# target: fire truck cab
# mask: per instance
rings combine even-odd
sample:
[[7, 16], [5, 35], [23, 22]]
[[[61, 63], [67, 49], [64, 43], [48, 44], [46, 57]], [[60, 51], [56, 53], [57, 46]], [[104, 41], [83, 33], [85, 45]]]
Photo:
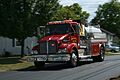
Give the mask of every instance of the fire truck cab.
[[73, 67], [77, 66], [78, 61], [84, 59], [88, 59], [90, 58], [94, 60], [92, 61], [102, 61], [104, 60], [105, 48], [106, 37], [99, 28], [98, 28], [91, 26], [86, 27], [82, 24], [77, 21], [69, 20], [66, 20], [62, 21], [58, 21], [48, 22], [46, 26], [45, 27], [45, 35], [41, 38], [38, 41], [38, 45], [34, 46], [32, 50], [33, 51], [31, 55], [31, 56], [28, 57], [28, 61], [33, 61], [37, 69], [38, 68], [42, 67], [46, 64], [44, 63], [52, 63], [50, 62], [59, 63], [57, 62], [63, 63], [63, 62], [68, 64]]

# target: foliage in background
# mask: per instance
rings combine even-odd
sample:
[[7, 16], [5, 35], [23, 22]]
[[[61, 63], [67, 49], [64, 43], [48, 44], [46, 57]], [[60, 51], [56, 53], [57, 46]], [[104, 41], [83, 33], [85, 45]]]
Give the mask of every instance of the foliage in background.
[[52, 16], [59, 6], [58, 0], [0, 0], [0, 36], [11, 38], [11, 39], [16, 38], [20, 41], [21, 45], [21, 57], [25, 56], [24, 55], [24, 40], [28, 37], [33, 36], [34, 31], [35, 33], [36, 28], [40, 26], [40, 25], [44, 25], [50, 20]]
[[82, 22], [86, 22], [86, 20], [89, 16], [89, 13], [85, 12], [87, 11], [82, 11], [82, 10], [81, 6], [77, 3], [72, 4], [74, 5], [68, 6], [61, 6], [57, 11], [52, 18], [52, 20], [61, 20], [68, 19], [77, 20], [81, 20]]
[[109, 2], [99, 6], [98, 11], [97, 9], [96, 14], [95, 18], [90, 22], [95, 25], [97, 24], [100, 24], [102, 28], [103, 28], [113, 33], [115, 33], [120, 39], [120, 2], [117, 0], [112, 0]]
[[34, 36], [34, 35], [36, 31], [37, 27], [42, 26], [44, 26], [48, 21], [55, 20], [63, 20], [65, 18], [70, 19], [68, 18], [74, 19], [78, 19], [84, 22], [85, 22], [89, 15], [86, 11], [82, 11], [82, 8], [76, 3], [70, 6], [66, 6], [64, 7], [60, 5], [59, 4], [58, 0], [0, 0], [0, 36], [7, 37], [13, 39], [15, 38], [18, 39], [21, 44], [21, 57], [25, 56], [24, 55], [24, 40], [28, 37]]

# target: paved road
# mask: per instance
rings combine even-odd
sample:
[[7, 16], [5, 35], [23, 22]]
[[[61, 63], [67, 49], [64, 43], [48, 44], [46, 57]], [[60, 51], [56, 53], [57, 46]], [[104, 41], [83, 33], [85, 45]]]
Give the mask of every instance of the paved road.
[[0, 74], [0, 80], [107, 80], [111, 77], [113, 77], [119, 75], [120, 75], [120, 55], [115, 55], [117, 56], [107, 56], [104, 62], [99, 62], [93, 63], [92, 61], [84, 62], [80, 62], [79, 66], [74, 68], [71, 68], [64, 64], [55, 65], [49, 64], [43, 69], [41, 70], [37, 70], [32, 66], [28, 68], [16, 71], [2, 72]]

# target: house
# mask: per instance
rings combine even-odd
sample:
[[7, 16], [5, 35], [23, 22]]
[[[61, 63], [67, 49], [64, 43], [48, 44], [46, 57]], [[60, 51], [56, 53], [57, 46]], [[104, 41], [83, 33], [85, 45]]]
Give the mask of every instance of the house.
[[[4, 55], [6, 51], [7, 52], [8, 52], [13, 55], [20, 55], [21, 49], [21, 47], [19, 41], [16, 39], [11, 39], [3, 37], [0, 37], [0, 55]], [[37, 38], [35, 37], [29, 37], [25, 39], [25, 47], [24, 48], [25, 54], [28, 54], [28, 50], [31, 50], [33, 46], [35, 46], [37, 43]]]
[[[20, 55], [21, 53], [21, 48], [19, 40], [15, 39], [11, 39], [4, 37], [0, 37], [0, 55], [4, 55], [6, 51], [7, 52], [8, 52], [13, 55]], [[25, 39], [25, 43], [23, 44], [25, 44], [24, 49], [25, 54], [30, 54], [28, 53], [32, 50], [33, 46], [37, 45], [38, 38], [43, 37], [41, 36], [45, 34], [43, 32], [45, 27], [46, 26], [41, 26], [37, 28], [37, 35], [39, 36], [28, 37]], [[39, 35], [40, 34], [42, 35]]]
[[106, 34], [107, 42], [106, 44], [112, 44], [114, 39], [115, 34], [108, 31], [102, 28], [101, 27], [102, 32]]

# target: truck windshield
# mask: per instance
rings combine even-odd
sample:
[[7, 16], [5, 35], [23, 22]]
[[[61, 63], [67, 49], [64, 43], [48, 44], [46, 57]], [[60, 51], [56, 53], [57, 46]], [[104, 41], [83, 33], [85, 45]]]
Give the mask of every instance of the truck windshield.
[[71, 25], [67, 24], [51, 24], [53, 25], [48, 25], [46, 26], [45, 35], [60, 34], [65, 34], [69, 32], [69, 26]]

